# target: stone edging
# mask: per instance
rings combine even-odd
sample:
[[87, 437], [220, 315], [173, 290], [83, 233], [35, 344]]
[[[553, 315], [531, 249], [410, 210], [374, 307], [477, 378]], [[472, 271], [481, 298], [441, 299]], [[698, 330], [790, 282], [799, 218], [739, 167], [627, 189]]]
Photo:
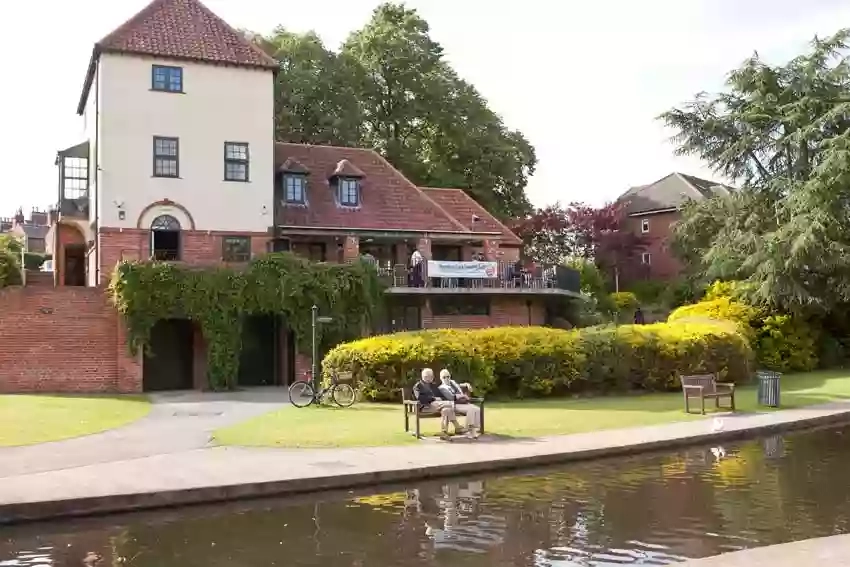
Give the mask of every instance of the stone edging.
[[547, 453], [532, 456], [503, 458], [489, 461], [481, 461], [370, 472], [309, 477], [254, 483], [227, 485], [154, 492], [7, 504], [0, 504], [0, 525], [60, 518], [87, 516], [207, 503], [217, 503], [242, 499], [284, 496], [436, 479], [457, 476], [539, 467], [593, 459], [630, 455], [721, 441], [731, 441], [769, 434], [836, 424], [850, 421], [850, 410], [791, 421], [752, 426], [735, 430], [715, 432], [625, 445], [603, 447], [576, 451]]

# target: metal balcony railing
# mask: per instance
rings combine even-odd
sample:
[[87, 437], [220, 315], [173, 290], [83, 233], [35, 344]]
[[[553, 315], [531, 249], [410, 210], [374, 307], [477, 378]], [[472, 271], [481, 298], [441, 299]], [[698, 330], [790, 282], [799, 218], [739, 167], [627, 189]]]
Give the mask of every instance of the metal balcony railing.
[[520, 267], [513, 263], [501, 262], [471, 262], [425, 261], [416, 266], [377, 261], [375, 264], [380, 278], [390, 287], [413, 288], [516, 289], [539, 290], [553, 289], [579, 293], [580, 289], [579, 274], [574, 270], [561, 266], [540, 266]]

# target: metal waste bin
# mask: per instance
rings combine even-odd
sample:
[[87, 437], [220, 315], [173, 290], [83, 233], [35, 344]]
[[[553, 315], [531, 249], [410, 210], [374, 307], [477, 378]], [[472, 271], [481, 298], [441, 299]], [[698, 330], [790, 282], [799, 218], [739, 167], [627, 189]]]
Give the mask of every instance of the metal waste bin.
[[781, 374], [778, 372], [762, 370], [757, 371], [758, 389], [758, 404], [762, 406], [775, 407], [779, 407], [780, 403], [780, 384]]

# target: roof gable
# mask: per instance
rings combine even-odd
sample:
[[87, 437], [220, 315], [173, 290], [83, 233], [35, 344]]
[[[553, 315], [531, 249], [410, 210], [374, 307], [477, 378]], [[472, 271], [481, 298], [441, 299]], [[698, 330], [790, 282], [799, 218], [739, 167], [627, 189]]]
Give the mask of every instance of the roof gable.
[[[457, 233], [464, 234], [469, 232], [466, 228], [412, 183], [375, 151], [368, 149], [286, 143], [275, 144], [275, 167], [294, 160], [310, 171], [306, 191], [307, 206], [282, 206], [276, 221], [278, 225], [291, 227], [348, 229], [370, 231], [403, 231]], [[339, 164], [347, 160], [346, 170], [362, 173], [360, 205], [355, 209], [338, 205], [331, 185]]]
[[438, 204], [467, 229], [473, 232], [501, 233], [503, 244], [522, 245], [521, 240], [509, 229], [462, 189], [454, 188], [439, 188], [421, 187], [420, 189], [432, 200]]
[[617, 201], [626, 203], [627, 214], [633, 214], [679, 208], [690, 200], [701, 200], [723, 194], [729, 194], [732, 189], [722, 184], [687, 175], [674, 172], [651, 184], [632, 187], [621, 196]]
[[278, 69], [278, 63], [249, 40], [206, 7], [200, 0], [154, 0], [119, 27], [95, 44], [77, 113], [82, 115], [92, 82], [97, 62], [101, 53], [116, 53], [137, 55], [274, 70]]

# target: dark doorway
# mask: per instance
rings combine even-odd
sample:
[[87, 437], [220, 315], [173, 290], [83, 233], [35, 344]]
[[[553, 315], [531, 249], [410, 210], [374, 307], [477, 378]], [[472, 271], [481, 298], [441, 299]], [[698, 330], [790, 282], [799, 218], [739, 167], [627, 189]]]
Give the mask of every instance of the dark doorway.
[[432, 254], [433, 260], [440, 261], [461, 261], [462, 257], [462, 246], [444, 245], [432, 245]]
[[151, 255], [155, 260], [166, 261], [180, 260], [180, 233], [181, 227], [177, 219], [169, 215], [162, 215], [154, 219], [151, 228]]
[[279, 358], [278, 321], [274, 315], [255, 315], [246, 317], [243, 322], [242, 343], [238, 380], [239, 386], [267, 386], [276, 384], [277, 370]]
[[417, 298], [404, 299], [398, 298], [399, 300], [390, 306], [388, 310], [389, 319], [388, 332], [397, 332], [418, 330], [422, 329], [421, 312], [422, 302]]
[[151, 331], [149, 348], [145, 354], [143, 364], [143, 391], [181, 390], [193, 388], [193, 371], [194, 327], [191, 321], [184, 319], [159, 320]]
[[63, 269], [64, 277], [64, 286], [86, 286], [86, 254], [85, 245], [81, 244], [70, 244], [65, 246], [64, 253], [64, 265]]

